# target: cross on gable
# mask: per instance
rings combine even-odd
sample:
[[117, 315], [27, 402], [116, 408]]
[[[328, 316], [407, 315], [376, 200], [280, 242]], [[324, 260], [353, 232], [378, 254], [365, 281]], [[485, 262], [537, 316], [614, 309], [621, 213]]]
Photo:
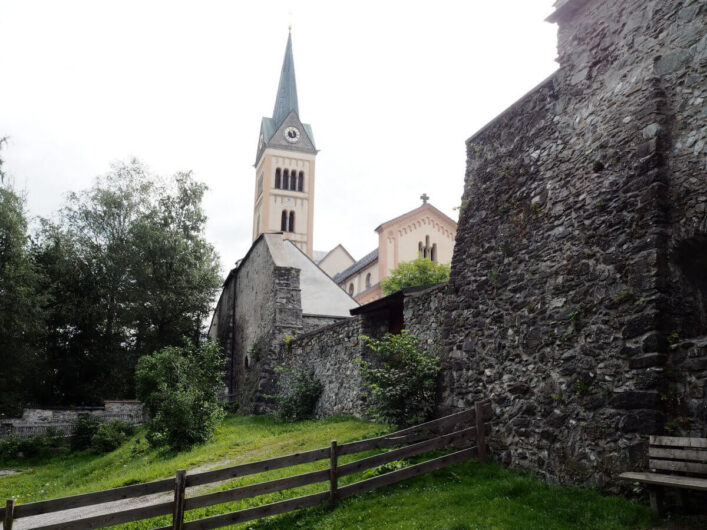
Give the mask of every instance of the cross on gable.
[[425, 193], [423, 193], [420, 197], [420, 198], [423, 202], [423, 205], [427, 204], [428, 201], [430, 197]]

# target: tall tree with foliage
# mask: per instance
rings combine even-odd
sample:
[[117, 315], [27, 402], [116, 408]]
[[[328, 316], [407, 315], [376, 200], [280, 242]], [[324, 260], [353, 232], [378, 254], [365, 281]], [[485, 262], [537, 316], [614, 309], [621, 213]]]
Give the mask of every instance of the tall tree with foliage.
[[412, 261], [402, 262], [381, 282], [381, 287], [384, 294], [389, 295], [408, 287], [431, 285], [449, 280], [450, 270], [449, 265], [441, 264], [437, 263], [425, 258], [420, 257]]
[[24, 210], [24, 199], [7, 183], [0, 185], [0, 357], [2, 361], [2, 390], [0, 394], [0, 413], [15, 414], [20, 411], [22, 402], [32, 398], [33, 391], [42, 386], [42, 380], [31, 375], [42, 373], [43, 359], [41, 346], [43, 331], [45, 297], [42, 293], [40, 278], [31, 258], [27, 222]]
[[179, 344], [183, 335], [199, 341], [203, 323], [220, 282], [217, 254], [204, 237], [205, 216], [200, 204], [206, 187], [194, 181], [189, 173], [181, 173], [164, 183], [150, 175], [140, 163], [134, 160], [117, 166], [87, 191], [71, 194], [56, 223], [43, 221], [34, 256], [43, 272], [53, 301], [48, 319], [47, 355], [51, 370], [51, 401], [56, 403], [89, 404], [113, 397], [132, 397], [134, 393], [134, 370], [139, 357], [169, 345]]

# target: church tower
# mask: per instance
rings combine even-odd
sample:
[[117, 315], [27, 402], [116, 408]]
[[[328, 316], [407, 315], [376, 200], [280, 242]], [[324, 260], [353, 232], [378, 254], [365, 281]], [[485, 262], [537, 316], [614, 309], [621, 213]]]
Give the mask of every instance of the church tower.
[[313, 209], [315, 177], [315, 158], [317, 153], [311, 126], [300, 121], [292, 48], [291, 33], [288, 37], [272, 118], [262, 117], [255, 166], [255, 195], [253, 225], [253, 241], [262, 233], [281, 232], [311, 258], [313, 253]]

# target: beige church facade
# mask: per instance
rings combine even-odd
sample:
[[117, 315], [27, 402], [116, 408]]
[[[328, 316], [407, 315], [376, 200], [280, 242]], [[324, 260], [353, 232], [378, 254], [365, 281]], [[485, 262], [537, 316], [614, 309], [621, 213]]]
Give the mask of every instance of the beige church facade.
[[420, 256], [445, 264], [451, 262], [457, 223], [429, 203], [427, 195], [422, 195], [423, 205], [384, 223], [375, 229], [378, 236], [378, 247], [357, 262], [341, 244], [326, 252], [313, 251], [313, 220], [315, 189], [315, 162], [317, 151], [311, 126], [300, 121], [291, 38], [289, 34], [272, 117], [262, 117], [255, 164], [255, 188], [252, 237], [254, 243], [262, 234], [279, 233], [303, 252], [351, 297], [361, 304], [375, 300], [383, 296], [379, 282], [402, 262], [413, 260]]
[[454, 247], [457, 225], [455, 221], [427, 202], [427, 197], [423, 194], [423, 205], [382, 224], [375, 229], [378, 235], [378, 248], [333, 276], [334, 281], [360, 304], [368, 303], [384, 296], [379, 283], [402, 262], [411, 261], [421, 256], [435, 262], [446, 264], [451, 262]]

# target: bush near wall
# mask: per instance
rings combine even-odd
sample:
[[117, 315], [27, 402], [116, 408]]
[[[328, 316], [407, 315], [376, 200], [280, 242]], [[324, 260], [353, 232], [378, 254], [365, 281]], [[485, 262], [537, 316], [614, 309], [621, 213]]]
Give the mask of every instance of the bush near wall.
[[424, 351], [420, 346], [418, 338], [404, 329], [399, 335], [387, 334], [381, 339], [362, 337], [368, 347], [384, 361], [383, 368], [376, 368], [371, 364], [363, 360], [359, 361], [370, 405], [369, 412], [378, 420], [398, 426], [412, 425], [425, 421], [435, 409], [437, 394], [437, 378], [440, 368], [439, 357]]

